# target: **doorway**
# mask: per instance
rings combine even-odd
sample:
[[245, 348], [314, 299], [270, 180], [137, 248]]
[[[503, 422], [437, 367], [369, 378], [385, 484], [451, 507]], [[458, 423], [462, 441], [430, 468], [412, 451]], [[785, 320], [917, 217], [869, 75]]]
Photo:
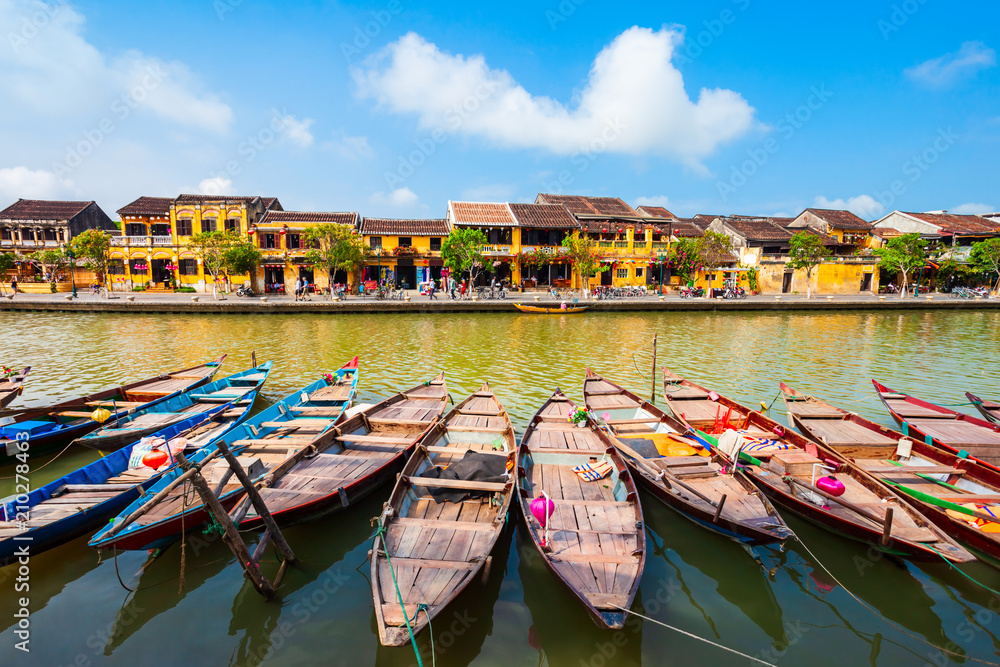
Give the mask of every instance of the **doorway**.
[[280, 266], [264, 266], [265, 282], [265, 293], [284, 293], [284, 267]]
[[872, 290], [873, 274], [871, 273], [864, 273], [862, 278], [860, 290], [862, 292], [868, 292]]
[[164, 259], [153, 259], [151, 262], [151, 270], [152, 282], [157, 285], [162, 284], [165, 289], [169, 287], [169, 282], [172, 278], [172, 272], [167, 270], [165, 267], [167, 266], [168, 260]]
[[793, 272], [785, 272], [783, 276], [782, 287], [782, 293], [788, 293], [791, 291], [793, 275]]

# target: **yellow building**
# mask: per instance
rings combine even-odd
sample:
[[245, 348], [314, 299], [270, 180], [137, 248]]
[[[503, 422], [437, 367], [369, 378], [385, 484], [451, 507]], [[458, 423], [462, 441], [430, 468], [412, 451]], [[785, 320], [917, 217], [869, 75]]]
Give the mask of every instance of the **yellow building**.
[[865, 221], [850, 211], [808, 208], [788, 224], [788, 230], [793, 233], [808, 228], [836, 239], [839, 244], [836, 248], [836, 255], [849, 255], [860, 249], [873, 247], [871, 233], [873, 225]]
[[[199, 291], [212, 291], [211, 274], [206, 275], [201, 261], [190, 248], [191, 237], [197, 233], [224, 230], [249, 237], [249, 230], [270, 210], [282, 210], [278, 199], [252, 196], [181, 195], [175, 198], [141, 197], [118, 211], [122, 224], [122, 235], [112, 239], [112, 259], [121, 261], [112, 265], [112, 282], [128, 290], [141, 286], [147, 289], [163, 290], [189, 286]], [[232, 276], [235, 283], [251, 280], [251, 276]]]
[[307, 212], [276, 210], [272, 209], [267, 212], [256, 225], [251, 226], [248, 232], [261, 252], [262, 257], [253, 288], [263, 293], [294, 293], [294, 286], [298, 278], [305, 280], [318, 291], [326, 291], [332, 283], [350, 284], [354, 278], [342, 272], [332, 274], [316, 269], [305, 261], [309, 247], [307, 235], [309, 229], [316, 226], [333, 224], [344, 225], [356, 231], [360, 214], [353, 212]]
[[414, 289], [421, 283], [432, 280], [437, 281], [442, 277], [443, 262], [441, 258], [441, 244], [450, 231], [445, 219], [400, 219], [364, 218], [360, 223], [360, 230], [371, 253], [366, 261], [363, 278], [367, 282], [387, 282], [396, 286]]

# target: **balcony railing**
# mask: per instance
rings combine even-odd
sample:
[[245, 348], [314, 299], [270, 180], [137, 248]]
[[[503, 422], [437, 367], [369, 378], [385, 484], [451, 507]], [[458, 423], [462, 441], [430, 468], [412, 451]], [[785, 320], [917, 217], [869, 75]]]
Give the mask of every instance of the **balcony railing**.
[[670, 244], [666, 242], [652, 242], [652, 249], [655, 251], [665, 251], [669, 249]]
[[152, 236], [152, 245], [157, 246], [169, 246], [173, 245], [173, 241], [172, 236], [166, 235], [168, 236]]
[[597, 243], [597, 247], [600, 248], [609, 248], [609, 249], [614, 247], [614, 242], [612, 241], [598, 241]]
[[481, 247], [481, 253], [485, 256], [504, 256], [511, 255], [511, 245], [487, 245]]
[[627, 241], [614, 241], [614, 248], [619, 249], [627, 249], [629, 246], [629, 242]]
[[522, 252], [532, 252], [552, 254], [561, 254], [567, 251], [561, 246], [551, 246], [529, 245], [521, 246]]

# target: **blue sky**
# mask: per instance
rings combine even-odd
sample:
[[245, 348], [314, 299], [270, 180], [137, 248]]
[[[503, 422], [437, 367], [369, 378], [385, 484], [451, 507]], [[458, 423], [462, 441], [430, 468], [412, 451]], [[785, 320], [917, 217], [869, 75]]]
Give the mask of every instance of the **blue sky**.
[[1000, 210], [996, 187], [1000, 121], [996, 36], [1000, 10], [994, 2], [947, 3], [917, 0], [810, 5], [737, 0], [698, 3], [603, 3], [592, 0], [530, 3], [304, 2], [286, 5], [248, 0], [210, 0], [135, 3], [0, 0], [0, 206], [20, 197], [94, 199], [110, 213], [139, 195], [170, 196], [183, 192], [275, 195], [288, 210], [360, 211], [365, 216], [444, 217], [447, 200], [532, 201], [538, 191], [617, 196], [632, 204], [663, 204], [676, 213], [794, 215], [807, 206], [849, 207], [870, 220], [893, 209], [980, 212]]

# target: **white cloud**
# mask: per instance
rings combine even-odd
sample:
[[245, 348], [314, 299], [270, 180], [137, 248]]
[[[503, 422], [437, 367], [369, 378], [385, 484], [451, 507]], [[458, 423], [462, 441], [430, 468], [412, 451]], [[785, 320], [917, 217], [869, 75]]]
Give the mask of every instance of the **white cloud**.
[[978, 215], [996, 212], [996, 208], [990, 205], [981, 203], [964, 203], [949, 210], [950, 213], [961, 215]]
[[657, 207], [670, 208], [671, 204], [667, 196], [661, 195], [657, 196], [640, 196], [635, 201], [635, 207], [644, 206], [652, 206]]
[[743, 135], [755, 126], [754, 109], [736, 91], [701, 88], [696, 102], [686, 94], [682, 75], [671, 61], [683, 39], [683, 30], [667, 26], [658, 31], [634, 26], [621, 34], [597, 55], [586, 82], [572, 107], [551, 98], [532, 95], [506, 71], [490, 68], [482, 55], [451, 55], [414, 33], [408, 33], [352, 70], [360, 98], [372, 98], [391, 113], [418, 115], [420, 127], [480, 137], [502, 148], [537, 148], [566, 155], [581, 151], [665, 155], [695, 167], [722, 144]]
[[831, 200], [823, 196], [816, 197], [813, 204], [818, 208], [830, 209], [849, 210], [863, 219], [872, 220], [881, 216], [884, 211], [884, 206], [872, 197], [868, 195], [861, 195], [846, 199], [840, 198]]
[[905, 75], [913, 81], [931, 88], [946, 88], [956, 83], [962, 79], [972, 77], [980, 70], [995, 67], [997, 63], [995, 51], [979, 41], [964, 42], [959, 51], [928, 60], [914, 67], [905, 70]]
[[75, 190], [71, 181], [64, 180], [51, 171], [41, 170], [32, 170], [24, 166], [0, 169], [0, 206], [5, 206], [18, 198], [35, 199], [56, 199], [76, 195]]
[[197, 189], [199, 194], [210, 195], [219, 195], [228, 194], [230, 188], [232, 184], [231, 179], [221, 176], [203, 179], [199, 184]]
[[409, 187], [402, 187], [392, 191], [387, 195], [383, 192], [376, 192], [370, 198], [372, 203], [378, 205], [385, 205], [398, 208], [409, 207], [416, 205], [420, 199]]
[[368, 143], [367, 136], [350, 136], [343, 130], [333, 131], [333, 139], [325, 143], [323, 147], [336, 153], [341, 157], [348, 160], [370, 159], [374, 156], [374, 152]]
[[290, 115], [278, 116], [276, 111], [275, 113], [281, 126], [281, 130], [284, 138], [294, 144], [302, 148], [307, 148], [312, 145], [314, 138], [309, 128], [311, 127], [314, 121], [308, 118], [300, 120]]
[[228, 128], [233, 118], [232, 110], [214, 95], [201, 92], [198, 80], [183, 63], [167, 62], [130, 50], [111, 61], [83, 37], [85, 18], [64, 2], [47, 3], [36, 0], [0, 0], [0, 26], [11, 27], [6, 37], [0, 41], [0, 87], [8, 96], [0, 110], [0, 118], [41, 115], [46, 117], [85, 115], [92, 121], [92, 113], [102, 113], [113, 121], [120, 121], [137, 109], [147, 109], [158, 116], [179, 124], [221, 132]]

